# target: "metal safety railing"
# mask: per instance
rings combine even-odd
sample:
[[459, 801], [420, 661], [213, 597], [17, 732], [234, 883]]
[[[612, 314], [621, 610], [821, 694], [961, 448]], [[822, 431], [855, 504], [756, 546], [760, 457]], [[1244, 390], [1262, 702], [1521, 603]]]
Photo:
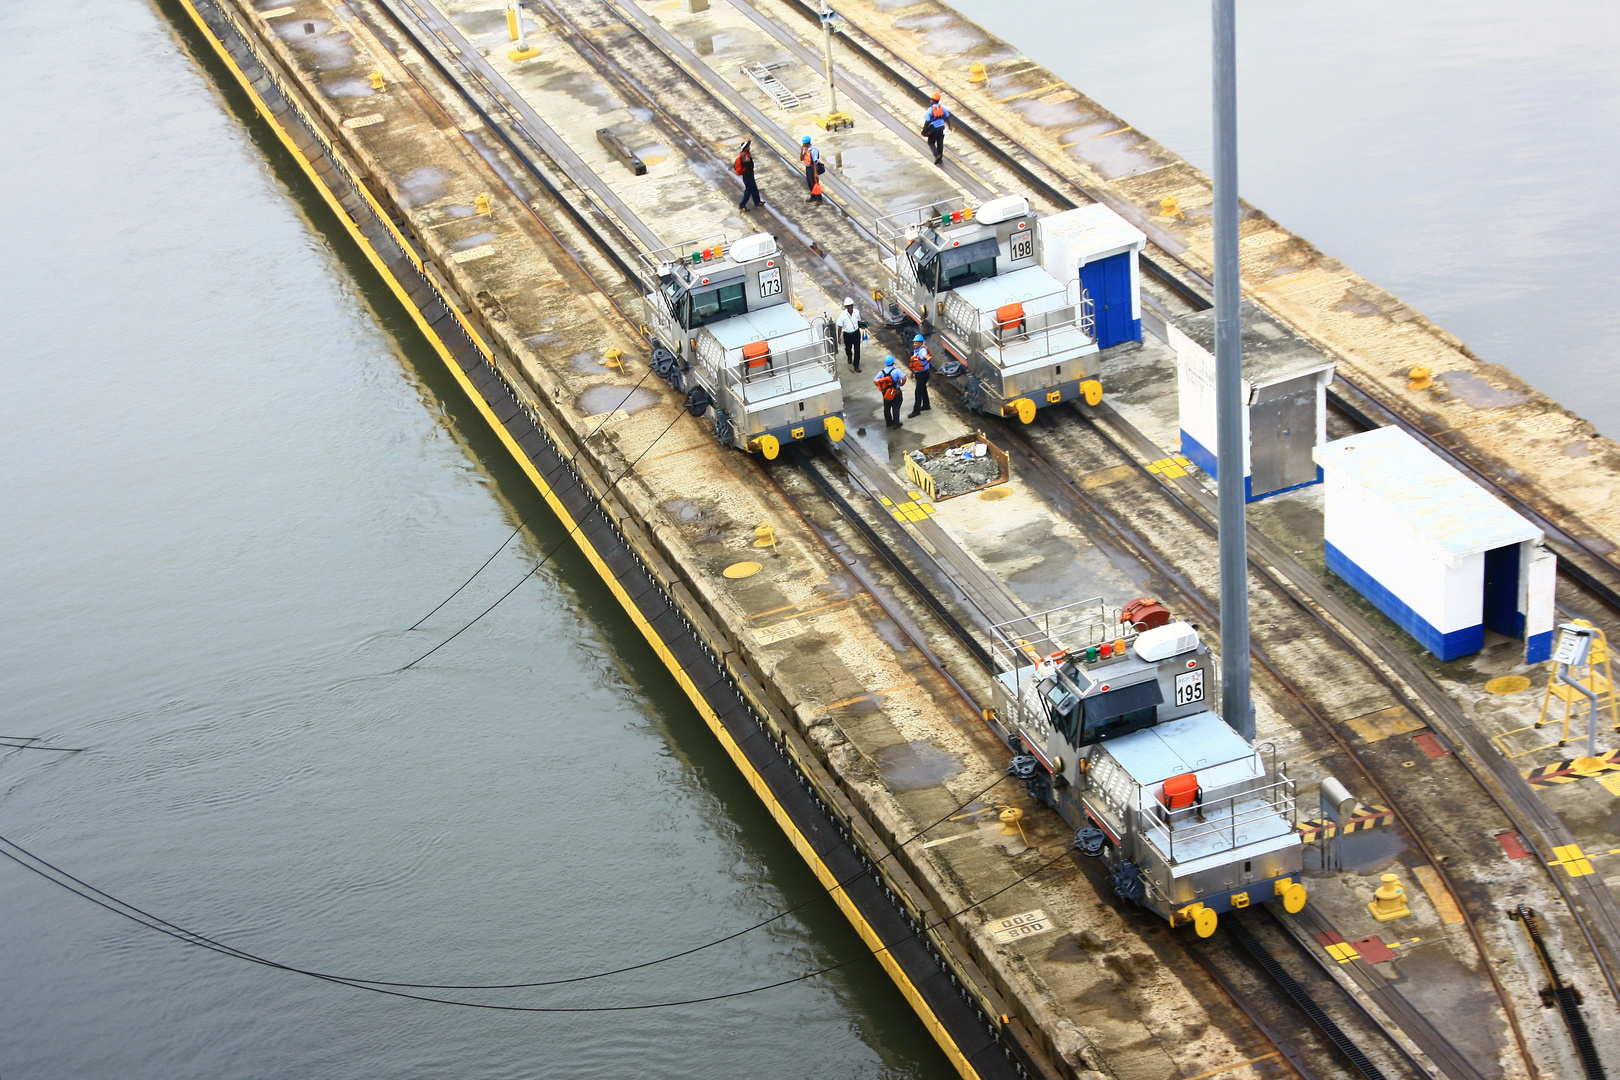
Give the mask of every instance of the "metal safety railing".
[[991, 625], [992, 653], [1004, 670], [1015, 671], [1060, 650], [1073, 651], [1106, 642], [1134, 640], [1138, 632], [1130, 622], [1123, 620], [1123, 609], [1107, 605], [1100, 596]]
[[[972, 208], [964, 197], [958, 196], [921, 205], [880, 218], [874, 223], [873, 232], [882, 250], [888, 255], [902, 255], [913, 240], [922, 238], [943, 220], [960, 213], [962, 221], [972, 220]], [[937, 250], [940, 245], [930, 242], [931, 248]]]
[[[1137, 784], [1129, 800], [1132, 808], [1143, 816], [1145, 837], [1173, 866], [1178, 842], [1184, 851], [1191, 846], [1198, 856], [1238, 848], [1240, 834], [1247, 843], [1246, 830], [1273, 819], [1279, 823], [1276, 836], [1293, 832], [1298, 814], [1294, 780], [1275, 764], [1275, 748], [1268, 744], [1248, 754], [1197, 770], [1201, 775], [1234, 764], [1248, 762], [1258, 775], [1250, 779], [1221, 786], [1214, 797], [1203, 796], [1194, 805], [1172, 810], [1162, 804], [1154, 794], [1151, 805], [1143, 809], [1142, 786]], [[1208, 851], [1211, 840], [1224, 841], [1224, 845]], [[1263, 759], [1263, 753], [1269, 750], [1273, 758], [1269, 767]], [[1270, 782], [1257, 785], [1252, 781], [1261, 779]]]
[[[945, 299], [945, 327], [961, 339], [971, 351], [990, 360], [998, 367], [1004, 366], [1012, 350], [1024, 354], [1013, 359], [1023, 360], [1047, 356], [1095, 341], [1094, 305], [1089, 295], [1081, 288], [1079, 298], [1070, 303], [1065, 292], [1065, 304], [1048, 311], [1026, 314], [1014, 324], [1002, 326], [995, 310], [980, 310], [953, 291]], [[1034, 300], [1046, 300], [1055, 293]]]
[[746, 401], [746, 389], [750, 384], [786, 376], [786, 385], [807, 387], [823, 381], [837, 382], [835, 350], [827, 330], [827, 319], [819, 318], [810, 323], [812, 339], [804, 344], [772, 351], [764, 364], [754, 368], [747, 359], [728, 359], [727, 351], [711, 333], [698, 334], [698, 356], [700, 364], [718, 377], [725, 389]]

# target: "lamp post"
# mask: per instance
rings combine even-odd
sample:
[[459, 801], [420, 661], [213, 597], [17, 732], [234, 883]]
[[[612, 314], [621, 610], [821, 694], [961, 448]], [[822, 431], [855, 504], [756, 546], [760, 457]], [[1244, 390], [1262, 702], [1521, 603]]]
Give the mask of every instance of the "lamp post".
[[1235, 38], [1234, 0], [1213, 0], [1214, 235], [1215, 352], [1216, 362], [1218, 526], [1223, 717], [1243, 737], [1252, 742], [1255, 732], [1251, 693], [1244, 469], [1241, 387], [1242, 369], [1238, 229]]

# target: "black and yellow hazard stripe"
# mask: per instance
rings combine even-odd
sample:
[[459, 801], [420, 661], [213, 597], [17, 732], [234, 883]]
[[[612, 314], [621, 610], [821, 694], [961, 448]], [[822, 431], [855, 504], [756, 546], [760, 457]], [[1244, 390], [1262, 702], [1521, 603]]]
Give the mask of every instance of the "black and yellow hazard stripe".
[[1394, 824], [1395, 815], [1389, 807], [1378, 804], [1367, 804], [1359, 807], [1356, 813], [1340, 827], [1327, 818], [1308, 819], [1299, 823], [1298, 830], [1302, 838], [1308, 841], [1332, 838], [1342, 833], [1348, 834]]
[[1015, 1077], [1021, 1072], [1005, 1052], [1010, 1047], [1042, 1073], [1031, 1038], [977, 971], [969, 975], [971, 1002], [955, 987], [963, 965], [942, 963], [913, 922], [933, 913], [913, 898], [909, 915], [890, 902], [888, 890], [903, 891], [903, 871], [886, 867], [863, 874], [864, 858], [848, 834], [875, 836], [802, 746], [791, 726], [770, 723], [771, 706], [673, 573], [648, 545], [631, 546], [620, 530], [631, 523], [613, 521], [557, 451], [553, 434], [504, 378], [489, 343], [427, 276], [411, 245], [367, 189], [321, 141], [291, 99], [284, 96], [234, 16], [213, 0], [177, 0], [402, 305], [494, 432], [547, 502], [777, 822], [964, 1079]]

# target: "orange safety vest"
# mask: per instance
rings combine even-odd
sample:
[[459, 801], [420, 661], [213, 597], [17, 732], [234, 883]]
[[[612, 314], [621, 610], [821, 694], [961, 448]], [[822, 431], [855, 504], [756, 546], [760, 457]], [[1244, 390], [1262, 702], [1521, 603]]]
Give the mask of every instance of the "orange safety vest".
[[920, 349], [911, 356], [909, 364], [912, 373], [920, 373], [931, 369], [931, 359], [926, 347]]
[[876, 381], [885, 401], [892, 401], [898, 399], [901, 393], [899, 386], [891, 375], [884, 374]]

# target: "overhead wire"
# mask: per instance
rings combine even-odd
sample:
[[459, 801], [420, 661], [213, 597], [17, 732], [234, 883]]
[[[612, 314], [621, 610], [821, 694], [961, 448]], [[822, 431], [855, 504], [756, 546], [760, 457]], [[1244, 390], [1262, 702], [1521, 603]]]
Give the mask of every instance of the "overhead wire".
[[59, 868], [7, 838], [0, 835], [0, 856], [115, 914], [187, 944], [269, 968], [387, 996], [418, 1001], [494, 1011], [534, 1013], [593, 1013], [641, 1011], [704, 1003], [742, 997], [819, 977], [881, 954], [937, 928], [996, 897], [1049, 868], [1070, 854], [1069, 848], [996, 891], [878, 949], [794, 977], [741, 990], [684, 999], [624, 1005], [568, 1006], [541, 1006], [507, 1005], [422, 995], [325, 974], [276, 961], [211, 939], [154, 915], [108, 893]]
[[616, 486], [680, 419], [685, 410], [675, 412], [670, 422], [620, 473], [599, 495], [592, 498], [591, 503], [585, 514], [578, 515], [576, 522], [554, 546], [510, 588], [480, 613], [433, 647], [402, 667], [399, 671], [409, 670], [453, 641], [490, 613], [548, 563], [553, 556], [584, 526], [589, 514], [599, 508]]
[[[495, 551], [464, 581], [438, 604], [409, 627], [408, 631], [414, 631], [451, 601], [486, 569], [524, 529], [546, 504], [543, 499], [529, 511]], [[565, 461], [565, 466], [571, 466], [590, 439], [600, 432], [614, 413], [625, 405], [653, 372], [651, 366], [613, 409], [607, 410], [595, 428], [588, 432]]]

